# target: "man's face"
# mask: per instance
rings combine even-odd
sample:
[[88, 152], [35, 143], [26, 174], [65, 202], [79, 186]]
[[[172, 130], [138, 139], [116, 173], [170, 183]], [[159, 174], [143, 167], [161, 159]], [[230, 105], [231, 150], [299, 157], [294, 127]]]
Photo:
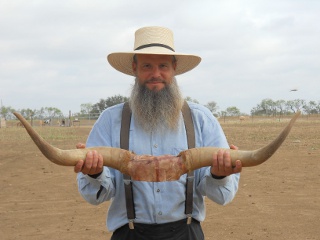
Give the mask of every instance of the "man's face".
[[139, 79], [139, 84], [144, 85], [150, 90], [155, 91], [159, 91], [163, 89], [167, 84], [171, 84], [173, 76], [175, 76], [176, 62], [173, 61], [173, 56], [163, 55], [140, 54], [136, 54], [136, 62], [133, 62], [132, 67], [136, 77]]

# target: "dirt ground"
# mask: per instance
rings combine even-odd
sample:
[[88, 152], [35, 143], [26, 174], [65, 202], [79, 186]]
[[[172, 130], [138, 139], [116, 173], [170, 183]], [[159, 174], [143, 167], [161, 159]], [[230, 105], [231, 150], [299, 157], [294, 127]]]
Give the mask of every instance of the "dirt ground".
[[[252, 168], [245, 168], [241, 174], [240, 187], [237, 195], [233, 202], [225, 206], [221, 206], [206, 200], [207, 210], [206, 220], [202, 224], [206, 239], [236, 240], [262, 240], [269, 239], [284, 240], [320, 239], [320, 121], [315, 121], [304, 119], [299, 119], [286, 141], [270, 160], [263, 164]], [[34, 240], [69, 239], [109, 239], [111, 235], [106, 229], [105, 222], [108, 203], [104, 203], [98, 206], [93, 206], [84, 201], [78, 193], [76, 181], [76, 175], [71, 167], [61, 167], [46, 160], [30, 139], [24, 128], [11, 127], [0, 129], [0, 239], [8, 240], [15, 239]], [[274, 121], [263, 122], [247, 120], [241, 123], [236, 121], [222, 124], [229, 142], [237, 145], [241, 149], [255, 149], [269, 142], [278, 134], [285, 124], [285, 120], [280, 122]], [[74, 148], [78, 141], [84, 142], [91, 127], [37, 127], [36, 129], [47, 141], [62, 149]]]

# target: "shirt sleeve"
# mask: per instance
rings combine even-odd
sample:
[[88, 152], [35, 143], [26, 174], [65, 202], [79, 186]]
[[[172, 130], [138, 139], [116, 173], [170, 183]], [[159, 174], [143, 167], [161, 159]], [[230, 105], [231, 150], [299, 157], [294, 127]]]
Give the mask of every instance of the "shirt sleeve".
[[81, 195], [85, 200], [91, 204], [96, 205], [109, 200], [114, 196], [114, 192], [115, 190], [113, 181], [110, 172], [109, 168], [105, 167], [104, 168], [102, 174], [98, 177], [97, 178], [93, 178], [89, 176], [82, 173], [78, 173], [77, 178], [78, 185], [78, 189]]
[[225, 205], [231, 202], [234, 198], [238, 189], [238, 186], [240, 174], [233, 174], [229, 176], [222, 179], [214, 179], [214, 178], [210, 176], [210, 168], [208, 168], [209, 176], [206, 177], [205, 180], [206, 196], [211, 200], [221, 205]]
[[[240, 174], [233, 174], [229, 176], [222, 179], [216, 179], [212, 177], [210, 171], [211, 167], [206, 167], [199, 170], [197, 190], [200, 191], [203, 196], [207, 196], [211, 200], [219, 204], [224, 205], [232, 201], [235, 196], [238, 189]], [[203, 107], [199, 106], [194, 112], [194, 116], [197, 121], [195, 122], [197, 135], [197, 141], [198, 147], [214, 147], [229, 148], [228, 142], [221, 126], [216, 118], [212, 114], [209, 110]]]
[[[96, 178], [93, 178], [80, 172], [77, 176], [78, 189], [83, 198], [88, 202], [94, 205], [96, 205], [109, 200], [114, 196], [115, 190], [114, 175], [110, 168], [104, 167], [101, 175]], [[114, 123], [111, 122], [111, 115], [115, 116], [118, 113], [117, 108], [111, 108], [111, 109], [104, 111], [94, 125], [88, 137], [86, 145], [87, 147], [102, 146], [112, 146], [112, 135], [111, 130], [113, 127]]]

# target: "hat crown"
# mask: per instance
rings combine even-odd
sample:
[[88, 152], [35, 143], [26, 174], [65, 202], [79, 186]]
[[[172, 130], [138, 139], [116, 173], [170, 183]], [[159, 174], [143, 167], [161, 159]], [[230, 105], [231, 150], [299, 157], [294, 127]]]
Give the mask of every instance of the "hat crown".
[[141, 48], [150, 44], [157, 44], [166, 46], [170, 48], [174, 51], [174, 44], [173, 33], [170, 29], [162, 27], [156, 27], [152, 26], [154, 27], [146, 27], [138, 29], [135, 33], [134, 51], [135, 50]]

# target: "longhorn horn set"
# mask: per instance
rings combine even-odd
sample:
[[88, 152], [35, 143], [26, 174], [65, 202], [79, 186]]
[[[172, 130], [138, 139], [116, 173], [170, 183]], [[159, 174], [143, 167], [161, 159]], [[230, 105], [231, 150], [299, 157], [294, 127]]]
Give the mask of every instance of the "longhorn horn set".
[[198, 169], [202, 167], [211, 166], [213, 154], [218, 152], [220, 149], [230, 151], [230, 155], [233, 166], [236, 160], [240, 160], [243, 167], [249, 167], [258, 165], [269, 159], [276, 151], [284, 141], [288, 135], [294, 123], [301, 113], [297, 112], [275, 140], [263, 147], [256, 150], [247, 151], [243, 150], [236, 150], [212, 147], [205, 147], [189, 149], [181, 152], [176, 156], [170, 155], [155, 156], [147, 155], [137, 155], [127, 150], [110, 147], [95, 147], [80, 149], [62, 150], [51, 145], [43, 139], [19, 113], [15, 112], [14, 115], [19, 119], [34, 142], [45, 157], [55, 164], [66, 166], [75, 166], [79, 160], [85, 160], [88, 151], [97, 150], [103, 157], [103, 165], [116, 169], [123, 173], [131, 176], [133, 180], [154, 182], [171, 181], [178, 180], [180, 176], [190, 171]]

